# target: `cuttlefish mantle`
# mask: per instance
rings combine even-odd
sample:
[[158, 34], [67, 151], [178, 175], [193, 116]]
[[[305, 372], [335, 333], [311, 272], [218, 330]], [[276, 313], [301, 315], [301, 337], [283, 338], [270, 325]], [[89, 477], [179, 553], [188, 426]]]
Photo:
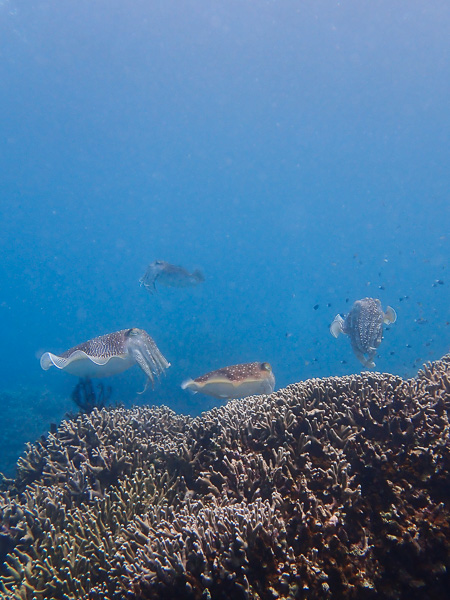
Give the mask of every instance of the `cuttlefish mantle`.
[[251, 363], [244, 363], [225, 367], [205, 374], [195, 379], [188, 379], [181, 384], [182, 389], [187, 389], [195, 393], [200, 393], [222, 399], [226, 399], [241, 398], [253, 395], [270, 394], [274, 391], [275, 383], [275, 378], [270, 364], [266, 362], [255, 362]]
[[122, 330], [94, 338], [78, 345], [66, 351], [59, 356], [48, 352], [44, 353], [41, 357], [40, 362], [42, 369], [47, 370], [52, 366], [78, 377], [106, 377], [120, 373], [136, 364], [144, 371], [148, 379], [144, 391], [147, 389], [149, 383], [154, 384], [155, 378], [159, 377], [170, 364], [161, 353], [156, 344], [146, 331], [136, 328]]

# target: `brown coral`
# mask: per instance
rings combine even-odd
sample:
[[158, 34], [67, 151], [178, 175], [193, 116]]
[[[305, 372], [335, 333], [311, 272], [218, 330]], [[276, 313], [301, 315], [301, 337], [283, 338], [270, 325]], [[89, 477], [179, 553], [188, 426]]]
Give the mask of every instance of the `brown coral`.
[[0, 552], [4, 561], [0, 584], [5, 597], [18, 599], [119, 598], [253, 599], [386, 598], [447, 598], [450, 568], [449, 453], [450, 356], [424, 367], [415, 379], [406, 380], [387, 374], [364, 373], [360, 375], [311, 380], [295, 384], [268, 396], [234, 401], [194, 419], [177, 415], [165, 407], [99, 410], [62, 423], [58, 430], [29, 448], [18, 464], [18, 476], [1, 495], [0, 513], [1, 523]]

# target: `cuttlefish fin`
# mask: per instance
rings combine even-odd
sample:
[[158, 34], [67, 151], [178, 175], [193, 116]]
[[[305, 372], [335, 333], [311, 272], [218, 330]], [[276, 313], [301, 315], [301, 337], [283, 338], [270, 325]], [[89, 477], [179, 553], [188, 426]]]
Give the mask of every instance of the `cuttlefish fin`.
[[397, 319], [397, 315], [395, 311], [392, 307], [388, 306], [387, 307], [383, 317], [383, 322], [386, 324], [394, 323]]
[[198, 390], [192, 388], [196, 385], [195, 384], [194, 380], [190, 379], [187, 379], [182, 382], [181, 387], [184, 391], [186, 389], [192, 394], [197, 394], [197, 392]]
[[[41, 356], [40, 361], [40, 365], [43, 370], [48, 370], [52, 365], [58, 366], [58, 368], [62, 369], [66, 362], [65, 360], [61, 361], [61, 366], [58, 361], [59, 357], [49, 352], [46, 352]], [[57, 363], [57, 365], [54, 364]]]

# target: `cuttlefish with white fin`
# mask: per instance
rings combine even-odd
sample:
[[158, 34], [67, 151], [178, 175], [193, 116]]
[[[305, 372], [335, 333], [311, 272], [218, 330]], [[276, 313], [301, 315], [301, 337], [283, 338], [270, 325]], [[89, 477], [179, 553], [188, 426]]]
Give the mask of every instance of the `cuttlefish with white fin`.
[[210, 372], [195, 379], [189, 379], [182, 383], [181, 388], [223, 399], [241, 398], [253, 395], [268, 394], [274, 392], [275, 382], [275, 378], [270, 364], [266, 362], [254, 362], [234, 365], [226, 367]]
[[354, 302], [351, 310], [345, 318], [338, 314], [333, 321], [330, 327], [330, 331], [333, 336], [337, 338], [341, 333], [349, 335], [353, 351], [357, 358], [365, 367], [370, 368], [375, 367], [374, 359], [378, 348], [382, 340], [383, 328], [383, 324], [395, 323], [397, 317], [395, 310], [389, 305], [384, 313], [379, 299], [365, 298]]
[[121, 373], [136, 364], [144, 371], [148, 379], [143, 392], [147, 389], [149, 383], [154, 384], [155, 378], [159, 377], [170, 365], [158, 348], [156, 344], [146, 331], [136, 328], [131, 328], [118, 331], [91, 339], [68, 350], [58, 356], [49, 352], [44, 353], [41, 357], [40, 362], [42, 369], [47, 370], [52, 366], [71, 374], [81, 377], [105, 377]]
[[147, 269], [144, 275], [139, 281], [152, 295], [156, 290], [156, 280], [160, 284], [169, 287], [176, 287], [181, 288], [194, 286], [204, 281], [204, 277], [201, 271], [197, 269], [190, 273], [182, 267], [174, 265], [164, 261], [157, 260], [148, 265]]

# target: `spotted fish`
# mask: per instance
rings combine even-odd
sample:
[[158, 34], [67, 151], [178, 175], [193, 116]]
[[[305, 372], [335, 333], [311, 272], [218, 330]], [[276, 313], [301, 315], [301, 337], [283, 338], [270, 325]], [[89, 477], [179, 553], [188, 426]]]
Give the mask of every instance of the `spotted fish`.
[[191, 274], [181, 266], [177, 266], [161, 260], [157, 260], [148, 265], [145, 275], [140, 279], [140, 283], [152, 294], [156, 291], [156, 280], [160, 284], [165, 286], [182, 288], [194, 286], [204, 281], [204, 276], [200, 270], [194, 270]]
[[42, 369], [47, 370], [53, 366], [68, 373], [82, 377], [106, 377], [125, 371], [136, 363], [144, 371], [148, 378], [148, 382], [154, 383], [155, 377], [159, 376], [170, 365], [161, 353], [153, 339], [144, 330], [136, 328], [122, 330], [94, 338], [63, 352], [60, 356], [47, 352], [41, 356], [40, 363]]
[[270, 364], [266, 362], [254, 362], [234, 365], [226, 367], [210, 372], [195, 379], [189, 379], [182, 383], [182, 388], [223, 399], [240, 398], [252, 395], [269, 394], [274, 391], [275, 383], [275, 378]]
[[396, 322], [396, 314], [393, 308], [388, 306], [385, 313], [382, 309], [380, 300], [371, 298], [365, 298], [355, 302], [345, 319], [338, 314], [333, 321], [330, 328], [331, 334], [336, 338], [342, 333], [349, 335], [353, 351], [360, 362], [367, 368], [373, 368], [375, 364], [374, 360], [377, 349], [382, 340], [383, 328], [383, 323], [387, 324]]

